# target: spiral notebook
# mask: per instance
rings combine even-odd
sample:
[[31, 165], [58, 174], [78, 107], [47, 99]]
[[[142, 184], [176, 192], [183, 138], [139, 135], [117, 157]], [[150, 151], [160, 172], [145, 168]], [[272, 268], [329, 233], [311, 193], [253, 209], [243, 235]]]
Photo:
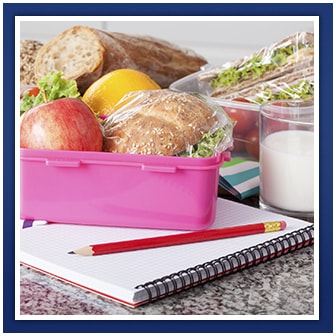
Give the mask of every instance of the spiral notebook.
[[[217, 216], [214, 224], [209, 229], [254, 223], [264, 221], [283, 220], [287, 221], [287, 228], [283, 231], [258, 234], [248, 236], [182, 245], [88, 257], [67, 254], [72, 249], [95, 243], [135, 239], [181, 233], [177, 231], [81, 225], [61, 224], [31, 225], [20, 230], [20, 259], [21, 263], [44, 273], [132, 307], [138, 306], [192, 287], [217, 278], [255, 266], [262, 262], [281, 256], [314, 243], [314, 229], [312, 223], [275, 214], [227, 200], [218, 198], [217, 203]], [[235, 275], [239, 278], [239, 273]]]

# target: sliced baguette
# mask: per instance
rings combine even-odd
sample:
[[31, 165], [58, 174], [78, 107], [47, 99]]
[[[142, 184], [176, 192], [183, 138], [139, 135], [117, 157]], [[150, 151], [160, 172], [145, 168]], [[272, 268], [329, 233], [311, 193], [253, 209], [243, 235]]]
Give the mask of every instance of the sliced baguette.
[[200, 69], [207, 62], [204, 58], [189, 50], [184, 50], [168, 42], [151, 37], [143, 37], [105, 31], [83, 26], [74, 26], [50, 40], [40, 49], [35, 62], [35, 74], [39, 79], [52, 71], [63, 71], [65, 78], [76, 80], [82, 94], [92, 83], [103, 75], [115, 69], [128, 68], [139, 70], [147, 74], [163, 88], [169, 87], [172, 82]]

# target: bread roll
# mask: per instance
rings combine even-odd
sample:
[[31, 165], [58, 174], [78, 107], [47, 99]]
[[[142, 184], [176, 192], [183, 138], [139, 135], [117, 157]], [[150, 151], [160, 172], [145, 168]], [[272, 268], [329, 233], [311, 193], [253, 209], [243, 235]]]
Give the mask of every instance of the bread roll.
[[63, 71], [66, 79], [76, 79], [81, 94], [85, 91], [92, 83], [103, 75], [115, 69], [126, 68], [136, 69], [147, 74], [163, 88], [167, 88], [174, 81], [199, 70], [201, 66], [207, 63], [205, 59], [190, 50], [184, 50], [166, 41], [151, 37], [127, 35], [125, 34], [105, 31], [83, 26], [75, 26], [58, 35], [45, 44], [38, 53], [35, 65], [35, 73], [36, 77], [42, 77], [52, 71]]
[[196, 144], [202, 138], [203, 134], [209, 132], [216, 124], [217, 120], [215, 116], [215, 112], [204, 102], [200, 99], [187, 93], [180, 93], [167, 90], [153, 90], [149, 91], [140, 91], [131, 93], [123, 98], [131, 101], [113, 113], [106, 121], [104, 125], [104, 151], [135, 154], [162, 155], [174, 155], [186, 150], [188, 146]]
[[34, 65], [39, 49], [44, 45], [40, 42], [35, 40], [21, 40], [20, 43], [20, 85], [37, 85], [37, 79], [34, 72]]
[[65, 79], [73, 79], [77, 80], [78, 89], [82, 92], [94, 81], [103, 76], [103, 69], [105, 54], [105, 50], [103, 45], [97, 37], [93, 29], [85, 27], [74, 27], [63, 32], [49, 41], [40, 49], [36, 59], [34, 68], [36, 77], [41, 78], [53, 71], [63, 71]]

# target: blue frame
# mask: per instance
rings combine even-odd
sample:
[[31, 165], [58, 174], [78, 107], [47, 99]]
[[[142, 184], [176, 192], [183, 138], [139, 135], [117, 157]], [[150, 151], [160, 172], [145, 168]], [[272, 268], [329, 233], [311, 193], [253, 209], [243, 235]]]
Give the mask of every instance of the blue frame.
[[[332, 126], [333, 102], [332, 97], [333, 41], [332, 37], [333, 27], [333, 5], [329, 3], [256, 4], [210, 4], [168, 4], [108, 4], [62, 4], [52, 3], [48, 4], [34, 3], [5, 4], [3, 6], [3, 66], [4, 74], [3, 85], [4, 89], [3, 120], [3, 210], [3, 256], [4, 273], [3, 310], [3, 332], [22, 333], [75, 332], [79, 333], [100, 332], [159, 333], [163, 331], [167, 333], [184, 333], [188, 332], [209, 333], [221, 332], [226, 333], [285, 333], [289, 332], [326, 333], [332, 332], [333, 320], [333, 275], [333, 248], [333, 228], [332, 221], [333, 207], [332, 182], [333, 178], [332, 153], [333, 130]], [[14, 309], [14, 218], [15, 202], [15, 192], [14, 167], [17, 163], [14, 157], [14, 88], [14, 26], [15, 16], [42, 16], [46, 15], [79, 16], [133, 15], [177, 16], [215, 16], [222, 15], [271, 16], [275, 14], [281, 16], [319, 16], [320, 24], [320, 112], [320, 228], [320, 289], [319, 320], [282, 320], [278, 321], [266, 320], [246, 320], [242, 317], [239, 321], [233, 320], [125, 320], [100, 321], [88, 320], [73, 321], [69, 320], [60, 321], [34, 320], [15, 320]]]

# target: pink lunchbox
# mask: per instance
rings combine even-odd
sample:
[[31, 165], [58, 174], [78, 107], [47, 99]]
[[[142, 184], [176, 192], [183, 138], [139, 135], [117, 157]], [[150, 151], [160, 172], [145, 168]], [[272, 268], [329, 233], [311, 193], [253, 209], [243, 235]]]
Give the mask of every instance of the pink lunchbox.
[[200, 230], [209, 227], [215, 220], [219, 170], [224, 161], [230, 161], [230, 152], [224, 152], [217, 156], [209, 158], [193, 158], [139, 155], [73, 151], [20, 149], [21, 173], [21, 218], [43, 220], [50, 222], [82, 224], [184, 230]]

